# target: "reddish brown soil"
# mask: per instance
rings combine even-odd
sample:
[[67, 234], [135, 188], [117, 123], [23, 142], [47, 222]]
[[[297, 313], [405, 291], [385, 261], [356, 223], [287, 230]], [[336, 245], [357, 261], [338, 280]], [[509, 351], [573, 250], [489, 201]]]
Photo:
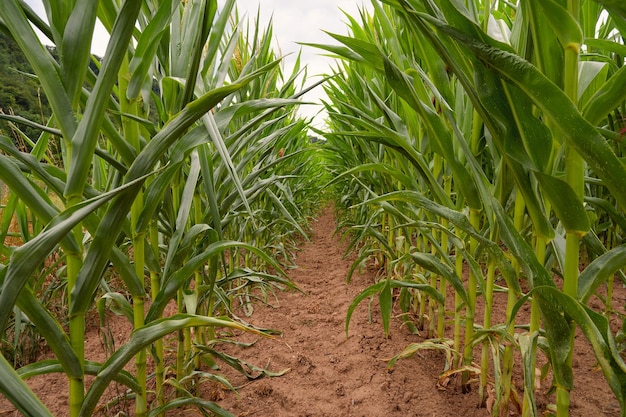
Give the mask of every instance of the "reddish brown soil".
[[[282, 376], [249, 381], [223, 367], [222, 370], [239, 389], [237, 394], [206, 384], [202, 397], [218, 399], [219, 405], [238, 416], [304, 417], [346, 416], [372, 417], [445, 416], [483, 417], [490, 415], [485, 408], [477, 408], [476, 389], [466, 395], [460, 392], [458, 380], [452, 379], [445, 388], [437, 385], [438, 378], [444, 367], [445, 359], [442, 353], [434, 351], [422, 351], [410, 359], [399, 361], [392, 371], [388, 371], [386, 361], [411, 343], [423, 341], [424, 337], [413, 335], [397, 320], [392, 320], [390, 338], [384, 339], [377, 302], [364, 301], [356, 310], [351, 320], [349, 339], [345, 333], [346, 310], [359, 291], [375, 282], [374, 271], [365, 271], [354, 276], [350, 284], [345, 283], [352, 259], [342, 259], [346, 247], [334, 233], [336, 224], [331, 210], [325, 210], [314, 224], [310, 243], [305, 243], [297, 256], [298, 267], [290, 271], [291, 277], [303, 292], [289, 291], [278, 293], [275, 299], [270, 297], [270, 306], [257, 305], [249, 322], [255, 326], [281, 330], [283, 335], [273, 339], [261, 339], [251, 348], [227, 348], [230, 354], [275, 372], [289, 370]], [[572, 394], [571, 416], [619, 416], [619, 407], [595, 363], [592, 352], [580, 335], [574, 361], [576, 387]], [[67, 385], [63, 377], [34, 378], [30, 383], [56, 416], [67, 415]], [[88, 337], [88, 349], [97, 361], [103, 358], [97, 326], [93, 326]], [[128, 337], [129, 328], [122, 319], [112, 320], [112, 331], [118, 343]], [[545, 381], [538, 395], [538, 402], [543, 413], [547, 404], [554, 402], [554, 397], [545, 395], [549, 381]], [[0, 416], [17, 415], [5, 401], [0, 401]], [[621, 285], [616, 298], [622, 312], [626, 297]], [[497, 297], [495, 309], [503, 310], [506, 297]], [[193, 410], [185, 410], [167, 415], [201, 415]], [[132, 415], [130, 403], [122, 409]], [[248, 335], [241, 335], [240, 340], [252, 340]], [[120, 408], [115, 411], [101, 413], [115, 416]]]

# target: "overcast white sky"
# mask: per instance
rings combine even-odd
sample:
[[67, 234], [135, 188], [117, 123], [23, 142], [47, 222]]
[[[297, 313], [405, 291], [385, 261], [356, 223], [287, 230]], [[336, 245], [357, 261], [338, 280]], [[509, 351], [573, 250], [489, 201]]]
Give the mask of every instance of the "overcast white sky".
[[[319, 0], [313, 1], [291, 0], [236, 0], [240, 15], [247, 11], [249, 18], [254, 19], [261, 3], [261, 21], [264, 26], [273, 17], [273, 24], [274, 34], [280, 47], [280, 51], [284, 54], [292, 53], [294, 56], [302, 47], [302, 62], [308, 66], [309, 81], [312, 83], [318, 80], [317, 75], [329, 72], [328, 66], [332, 59], [322, 56], [325, 51], [305, 46], [301, 47], [297, 42], [316, 43], [337, 43], [322, 31], [327, 31], [332, 33], [347, 34], [345, 12], [359, 20], [359, 10], [364, 8], [371, 9], [371, 0]], [[305, 101], [318, 101], [324, 94], [321, 86], [304, 97]], [[321, 107], [308, 105], [301, 107], [301, 114], [313, 116]], [[321, 128], [321, 121], [319, 116], [314, 124]], [[287, 66], [291, 61], [287, 57]]]
[[[299, 46], [297, 42], [329, 44], [336, 42], [322, 31], [347, 35], [345, 12], [359, 20], [359, 10], [364, 8], [371, 9], [371, 0], [318, 0], [314, 1], [292, 0], [237, 0], [237, 6], [240, 16], [247, 12], [249, 19], [255, 19], [259, 5], [261, 5], [261, 22], [264, 28], [272, 17], [273, 23], [274, 35], [283, 54], [293, 54], [285, 59], [287, 68], [291, 68], [291, 59], [302, 48], [302, 63], [308, 66], [308, 79], [311, 84], [319, 79], [316, 75], [330, 72], [329, 67], [332, 58], [323, 57], [324, 51], [306, 46]], [[304, 96], [304, 100], [318, 102], [324, 94], [321, 86]], [[321, 106], [304, 105], [300, 109], [300, 113], [307, 116], [313, 116], [320, 110]], [[314, 125], [322, 128], [323, 115], [316, 118]]]
[[[264, 28], [272, 17], [273, 20], [274, 35], [282, 53], [295, 55], [301, 48], [296, 42], [317, 43], [334, 43], [333, 39], [326, 35], [323, 30], [334, 33], [347, 34], [346, 20], [342, 10], [358, 19], [359, 8], [371, 9], [371, 0], [318, 0], [314, 1], [292, 0], [237, 0], [237, 7], [241, 17], [245, 12], [250, 19], [255, 19], [259, 5], [261, 5], [261, 23]], [[314, 82], [318, 79], [315, 75], [329, 72], [328, 67], [331, 60], [323, 55], [323, 51], [308, 47], [302, 47], [302, 62], [307, 65], [310, 83]], [[95, 36], [93, 44], [93, 53], [102, 56], [106, 48], [106, 33], [102, 28], [100, 33]], [[322, 88], [319, 87], [304, 97], [305, 101], [318, 101], [323, 94]], [[318, 112], [321, 107], [315, 106], [303, 106], [300, 111], [303, 115], [312, 116]], [[41, 16], [45, 15], [41, 0], [26, 0]], [[314, 125], [321, 127], [322, 118], [318, 117]], [[289, 70], [291, 60], [287, 57], [286, 64]]]

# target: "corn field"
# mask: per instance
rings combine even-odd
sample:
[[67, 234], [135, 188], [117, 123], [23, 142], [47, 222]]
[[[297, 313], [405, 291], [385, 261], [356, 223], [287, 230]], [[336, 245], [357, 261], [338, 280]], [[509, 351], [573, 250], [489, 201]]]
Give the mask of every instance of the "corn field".
[[[466, 392], [474, 385], [479, 406], [489, 405], [492, 415], [540, 416], [534, 396], [537, 372], [549, 376], [557, 397], [553, 415], [569, 416], [575, 334], [581, 333], [593, 348], [599, 368], [626, 417], [626, 317], [614, 308], [613, 289], [626, 284], [626, 165], [624, 161], [626, 98], [626, 6], [619, 0], [522, 0], [518, 1], [372, 0], [371, 11], [345, 17], [349, 35], [330, 34], [336, 44], [303, 44], [336, 57], [325, 82], [309, 83], [298, 58], [288, 70], [272, 47], [272, 26], [240, 21], [235, 0], [156, 0], [44, 1], [47, 23], [22, 0], [4, 0], [0, 6], [0, 29], [18, 42], [54, 112], [45, 124], [2, 115], [14, 125], [38, 129], [39, 137], [23, 137], [28, 149], [17, 148], [11, 138], [0, 135], [0, 180], [10, 190], [1, 196], [0, 309], [2, 344], [0, 391], [25, 416], [52, 416], [24, 379], [56, 371], [68, 375], [70, 417], [92, 416], [111, 382], [123, 383], [134, 398], [136, 416], [163, 415], [170, 409], [192, 406], [221, 417], [233, 414], [193, 394], [193, 384], [203, 378], [229, 383], [199, 368], [226, 357], [217, 349], [220, 328], [262, 335], [272, 332], [251, 326], [241, 316], [272, 291], [295, 287], [284, 271], [293, 266], [297, 240], [307, 238], [307, 225], [319, 207], [332, 198], [350, 249], [357, 256], [349, 275], [368, 263], [379, 267], [378, 278], [348, 305], [345, 330], [349, 337], [351, 315], [363, 301], [378, 298], [385, 338], [396, 311], [410, 331], [426, 336], [426, 342], [410, 344], [387, 363], [390, 369], [427, 348], [451, 353], [444, 374], [455, 375]], [[92, 362], [84, 347], [87, 318], [109, 310], [125, 316], [134, 328], [130, 338], [103, 363]], [[313, 143], [308, 135], [311, 121], [295, 112], [304, 94], [314, 87], [325, 88], [326, 128], [316, 131], [326, 141]], [[29, 322], [53, 353], [54, 359], [24, 364], [17, 360], [17, 347]], [[94, 25], [99, 19], [112, 37], [101, 61], [90, 54]], [[177, 337], [173, 370], [166, 370], [163, 340], [170, 335]], [[36, 26], [56, 46], [57, 61], [32, 29]], [[506, 297], [506, 311], [497, 315], [492, 305], [496, 296]], [[512, 375], [522, 373], [523, 386], [516, 389]], [[603, 309], [590, 307], [592, 297], [601, 298]], [[59, 156], [51, 157], [50, 146], [60, 142]], [[172, 317], [163, 314], [168, 306], [178, 311]], [[529, 306], [529, 317], [517, 313]]]

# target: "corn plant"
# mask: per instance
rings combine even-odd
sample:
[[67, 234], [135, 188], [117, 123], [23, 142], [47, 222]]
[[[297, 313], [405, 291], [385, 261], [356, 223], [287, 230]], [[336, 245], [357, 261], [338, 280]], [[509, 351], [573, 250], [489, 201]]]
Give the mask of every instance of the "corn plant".
[[[4, 357], [0, 358], [3, 375], [0, 390], [24, 415], [51, 415], [21, 378], [50, 371], [65, 372], [70, 382], [70, 416], [91, 415], [107, 386], [115, 379], [134, 391], [136, 415], [147, 415], [150, 404], [147, 389], [148, 349], [154, 354], [157, 392], [152, 414], [182, 405], [195, 405], [221, 415], [230, 415], [213, 403], [191, 397], [168, 401], [164, 393], [164, 353], [161, 338], [173, 332], [179, 333], [175, 386], [184, 397], [190, 392], [183, 387], [200, 365], [201, 353], [212, 362], [220, 353], [201, 347], [214, 345], [215, 328], [222, 327], [260, 333], [235, 319], [231, 292], [242, 282], [275, 282], [282, 286], [289, 285], [279, 264], [266, 253], [286, 244], [294, 233], [306, 234], [301, 226], [314, 203], [294, 200], [305, 197], [300, 190], [317, 187], [305, 177], [319, 168], [308, 168], [306, 154], [312, 152], [305, 134], [307, 122], [296, 117], [293, 110], [305, 88], [298, 92], [302, 75], [298, 66], [288, 78], [283, 76], [279, 59], [270, 48], [271, 27], [263, 34], [256, 21], [253, 32], [244, 34], [231, 0], [219, 7], [216, 0], [168, 1], [44, 2], [48, 24], [34, 14], [21, 0], [10, 0], [0, 8], [1, 28], [19, 43], [51, 104], [53, 115], [46, 125], [29, 122], [42, 132], [29, 153], [17, 149], [9, 138], [1, 137], [0, 176], [10, 190], [16, 208], [3, 212], [6, 218], [22, 206], [31, 222], [23, 227], [21, 244], [11, 248], [3, 244], [3, 253], [10, 258], [1, 268], [0, 321], [4, 330], [15, 308], [24, 313], [40, 332], [57, 358], [51, 363], [33, 364], [18, 373]], [[108, 292], [102, 300], [115, 300], [134, 326], [133, 336], [101, 365], [89, 361], [84, 351], [85, 319], [101, 293]], [[68, 333], [36, 297], [32, 278], [51, 252], [61, 250], [67, 289]], [[111, 37], [97, 74], [88, 69], [90, 44], [96, 19], [100, 20]], [[62, 139], [61, 165], [55, 166], [42, 157], [53, 135]], [[268, 213], [274, 218], [280, 213], [283, 241], [270, 240]], [[33, 32], [32, 24], [39, 28], [58, 49], [57, 62]], [[175, 299], [179, 314], [162, 319], [164, 307]], [[125, 286], [112, 293], [107, 281], [115, 273]], [[266, 224], [265, 235], [251, 237], [250, 230]], [[86, 373], [97, 375], [87, 390], [83, 381]], [[291, 165], [291, 175], [280, 174], [279, 165]], [[256, 261], [236, 264], [227, 255]], [[134, 374], [122, 370], [134, 358]], [[196, 328], [194, 341], [189, 328]], [[262, 271], [271, 267], [273, 275]]]

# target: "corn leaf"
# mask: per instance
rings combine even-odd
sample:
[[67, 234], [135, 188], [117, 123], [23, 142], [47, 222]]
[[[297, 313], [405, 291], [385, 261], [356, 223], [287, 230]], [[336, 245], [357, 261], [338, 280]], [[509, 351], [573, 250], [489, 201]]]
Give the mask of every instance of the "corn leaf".
[[547, 295], [556, 300], [567, 315], [576, 322], [593, 348], [598, 363], [604, 374], [605, 378], [619, 402], [622, 409], [626, 406], [625, 400], [626, 386], [626, 366], [617, 349], [607, 318], [591, 310], [576, 300], [553, 287], [537, 287], [534, 291], [542, 296]]
[[562, 223], [566, 231], [576, 233], [582, 236], [590, 229], [590, 223], [585, 209], [581, 202], [570, 185], [562, 179], [549, 175], [536, 172], [535, 175], [541, 185], [547, 199], [551, 202], [557, 216]]
[[100, 207], [107, 203], [117, 195], [127, 191], [131, 187], [146, 179], [141, 178], [133, 182], [129, 183], [124, 186], [82, 203], [65, 210], [52, 220], [45, 231], [13, 252], [3, 283], [0, 295], [0, 328], [4, 328], [14, 305], [21, 291], [25, 287], [34, 271], [60, 242], [68, 236], [73, 228]]
[[88, 99], [85, 110], [76, 132], [71, 138], [73, 148], [65, 190], [65, 196], [76, 198], [81, 197], [91, 168], [91, 159], [96, 147], [105, 110], [109, 100], [109, 95], [118, 79], [119, 69], [127, 51], [141, 5], [140, 1], [129, 1], [124, 3], [117, 17], [97, 81]]
[[[85, 311], [93, 301], [93, 295], [98, 285], [101, 276], [108, 261], [112, 246], [131, 207], [138, 186], [134, 191], [128, 195], [123, 195], [117, 198], [111, 208], [103, 218], [88, 252], [85, 263], [79, 274], [73, 293], [75, 302], [71, 307], [70, 314], [81, 311]], [[154, 137], [138, 156], [128, 172], [127, 177], [129, 181], [139, 178], [153, 167], [168, 148], [196, 121], [207, 111], [211, 109], [225, 97], [241, 88], [264, 72], [274, 67], [278, 63], [274, 62], [245, 77], [237, 82], [224, 87], [213, 90], [189, 104]]]
[[544, 15], [547, 19], [552, 29], [556, 34], [563, 48], [578, 48], [582, 42], [582, 31], [578, 23], [568, 11], [565, 7], [552, 0], [536, 0], [535, 2], [539, 7]]
[[167, 276], [163, 277], [163, 287], [157, 296], [154, 300], [146, 317], [146, 322], [150, 322], [160, 317], [168, 302], [175, 296], [177, 292], [193, 273], [213, 257], [218, 255], [227, 250], [239, 248], [247, 250], [254, 253], [273, 267], [280, 273], [284, 275], [284, 272], [277, 263], [260, 249], [245, 243], [233, 241], [219, 241], [211, 244], [200, 254], [190, 259], [178, 270]]
[[626, 264], [626, 245], [620, 245], [601, 255], [590, 263], [579, 276], [579, 280], [578, 299], [583, 303], [587, 303], [590, 297], [595, 294], [597, 289], [613, 274], [623, 268]]
[[[36, 376], [54, 373], [61, 373], [65, 371], [57, 359], [46, 359], [25, 366], [17, 370], [17, 372], [21, 378], [25, 380]], [[141, 389], [136, 380], [128, 371], [122, 371], [114, 377], [114, 381], [122, 384], [135, 392], [140, 392]], [[96, 376], [102, 367], [101, 363], [90, 361], [85, 361], [85, 374]]]
[[3, 376], [0, 380], [0, 391], [17, 409], [23, 416], [31, 416], [52, 417], [53, 415], [42, 403], [39, 399], [26, 384], [4, 357], [0, 354], [0, 371]]
[[177, 398], [168, 402], [168, 403], [150, 410], [147, 417], [161, 416], [169, 410], [173, 410], [179, 408], [185, 408], [186, 411], [189, 406], [195, 407], [201, 410], [207, 410], [217, 417], [235, 417], [235, 415], [220, 407], [217, 403], [210, 401], [201, 399], [197, 397], [185, 397], [181, 398]]
[[[430, 296], [439, 303], [443, 303], [443, 296], [434, 288], [427, 284], [421, 284], [410, 282], [391, 280], [384, 280], [368, 287], [359, 293], [353, 300], [349, 306], [347, 312], [345, 329], [346, 333], [346, 337], [349, 337], [349, 328], [350, 320], [357, 306], [364, 300], [377, 294], [380, 294], [384, 291], [390, 291], [391, 288], [410, 288], [424, 292]], [[389, 290], [385, 290], [385, 286], [389, 288]], [[383, 302], [387, 303], [387, 299]]]
[[205, 326], [222, 327], [260, 334], [259, 332], [226, 318], [219, 318], [181, 314], [157, 320], [150, 323], [132, 333], [130, 339], [103, 364], [95, 380], [88, 390], [79, 415], [83, 417], [91, 416], [99, 400], [107, 387], [116, 377], [136, 354], [147, 347], [155, 341], [173, 332], [184, 328]]
[[71, 100], [67, 95], [59, 74], [58, 66], [50, 54], [41, 43], [22, 11], [16, 0], [6, 0], [0, 10], [0, 19], [6, 24], [14, 39], [19, 45], [39, 79], [62, 131], [64, 138], [68, 139], [72, 137], [76, 129], [77, 123], [71, 104]]
[[526, 61], [511, 53], [470, 37], [446, 25], [437, 24], [441, 30], [461, 42], [503, 76], [515, 84], [530, 97], [535, 105], [554, 121], [557, 127], [567, 141], [585, 160], [590, 166], [605, 182], [607, 186], [622, 207], [626, 207], [626, 166], [619, 160], [603, 138], [590, 123], [583, 118], [576, 107], [560, 88], [547, 79], [538, 69]]

